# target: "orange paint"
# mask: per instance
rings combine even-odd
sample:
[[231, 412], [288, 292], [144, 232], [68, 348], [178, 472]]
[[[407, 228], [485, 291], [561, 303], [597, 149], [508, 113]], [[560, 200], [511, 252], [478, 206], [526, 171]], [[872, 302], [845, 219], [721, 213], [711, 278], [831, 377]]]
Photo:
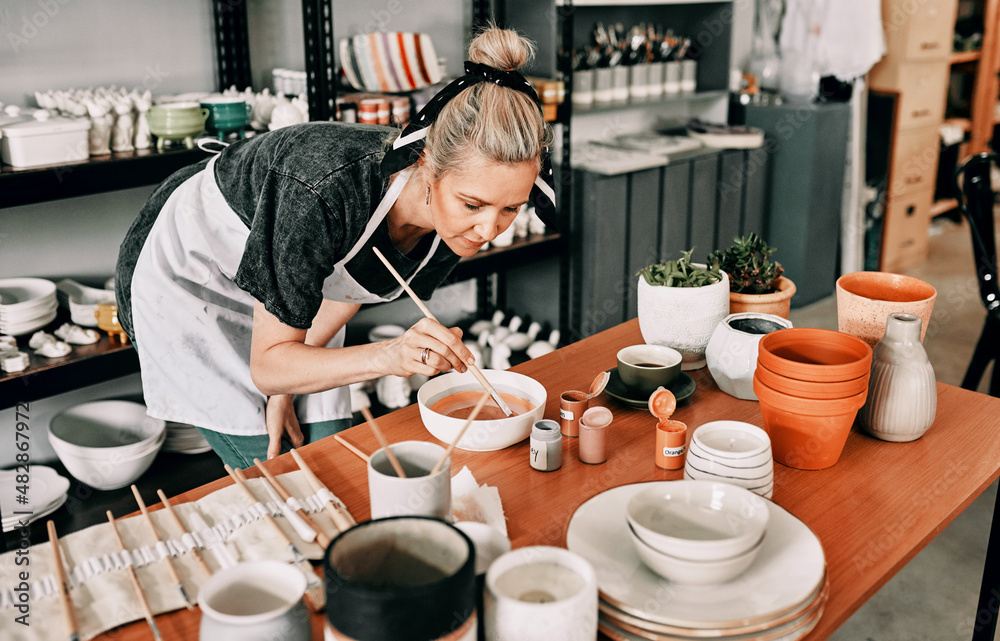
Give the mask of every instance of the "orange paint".
[[[482, 395], [481, 390], [469, 390], [455, 393], [447, 396], [433, 404], [429, 409], [434, 412], [453, 418], [464, 419], [469, 416]], [[523, 414], [533, 410], [535, 406], [525, 399], [505, 392], [497, 392], [507, 404], [515, 416]], [[495, 403], [489, 402], [480, 410], [476, 420], [494, 420], [507, 418], [501, 409]]]

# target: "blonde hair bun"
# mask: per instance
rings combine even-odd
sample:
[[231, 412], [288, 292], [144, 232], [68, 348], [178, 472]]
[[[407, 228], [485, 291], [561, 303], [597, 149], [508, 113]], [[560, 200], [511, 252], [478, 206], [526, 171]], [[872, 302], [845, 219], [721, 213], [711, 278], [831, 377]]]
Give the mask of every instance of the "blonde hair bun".
[[484, 64], [500, 70], [519, 70], [527, 65], [532, 61], [535, 51], [534, 45], [514, 31], [495, 27], [487, 27], [474, 38], [470, 44], [468, 54], [469, 60], [475, 63]]

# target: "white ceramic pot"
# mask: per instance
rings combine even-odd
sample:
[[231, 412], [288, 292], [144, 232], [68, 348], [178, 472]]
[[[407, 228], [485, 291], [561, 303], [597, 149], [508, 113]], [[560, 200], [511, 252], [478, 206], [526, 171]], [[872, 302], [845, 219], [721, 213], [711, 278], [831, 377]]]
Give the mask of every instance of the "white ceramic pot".
[[722, 391], [737, 398], [745, 400], [758, 400], [753, 390], [753, 377], [756, 369], [759, 343], [762, 337], [771, 331], [793, 327], [789, 320], [776, 315], [751, 312], [727, 315], [716, 327], [706, 349], [707, 364], [713, 378]]
[[302, 598], [306, 588], [306, 577], [297, 567], [284, 563], [266, 560], [242, 563], [221, 570], [210, 578], [200, 590], [199, 603], [202, 613], [199, 635], [200, 641], [262, 641], [281, 638], [290, 641], [305, 641], [311, 637], [311, 621]]
[[729, 314], [729, 276], [723, 272], [720, 282], [700, 287], [669, 287], [648, 285], [643, 276], [638, 276], [638, 317], [641, 333], [645, 342], [651, 344], [666, 345], [679, 351], [683, 357], [682, 370], [698, 369], [706, 365], [705, 350], [716, 327]]

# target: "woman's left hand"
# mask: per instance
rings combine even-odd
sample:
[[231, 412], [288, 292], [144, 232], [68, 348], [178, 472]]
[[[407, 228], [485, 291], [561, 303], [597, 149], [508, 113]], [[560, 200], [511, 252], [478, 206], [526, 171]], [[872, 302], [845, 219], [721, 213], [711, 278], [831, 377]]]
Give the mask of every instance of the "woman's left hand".
[[287, 432], [289, 439], [294, 447], [300, 447], [304, 440], [295, 411], [293, 395], [273, 395], [268, 398], [265, 414], [265, 418], [269, 441], [267, 452], [267, 459], [271, 459], [281, 454], [281, 438]]

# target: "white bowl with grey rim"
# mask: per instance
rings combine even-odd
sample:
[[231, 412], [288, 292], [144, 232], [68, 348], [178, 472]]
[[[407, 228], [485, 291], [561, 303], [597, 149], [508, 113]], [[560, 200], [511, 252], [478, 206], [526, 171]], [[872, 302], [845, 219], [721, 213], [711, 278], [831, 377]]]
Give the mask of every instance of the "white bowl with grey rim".
[[769, 435], [762, 429], [746, 422], [727, 420], [720, 420], [703, 424], [694, 430], [685, 460], [684, 478], [691, 480], [710, 480], [728, 483], [745, 488], [767, 498], [771, 498], [773, 493], [773, 460]]

